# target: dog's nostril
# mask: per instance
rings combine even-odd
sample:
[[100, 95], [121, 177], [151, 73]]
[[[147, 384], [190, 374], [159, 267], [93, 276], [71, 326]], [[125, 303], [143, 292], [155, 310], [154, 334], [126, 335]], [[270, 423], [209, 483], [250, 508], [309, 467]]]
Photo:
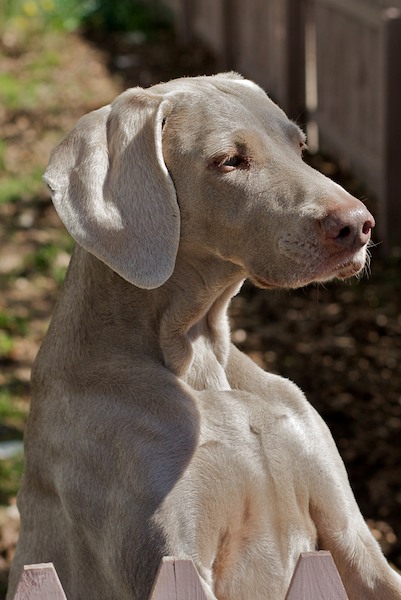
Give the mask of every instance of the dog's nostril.
[[374, 226], [375, 225], [371, 222], [373, 221], [366, 221], [363, 226], [362, 229], [362, 233], [366, 235], [370, 233], [371, 230]]
[[335, 240], [343, 240], [350, 236], [351, 232], [351, 226], [344, 217], [340, 214], [338, 215], [329, 215], [321, 221], [321, 226], [327, 238]]

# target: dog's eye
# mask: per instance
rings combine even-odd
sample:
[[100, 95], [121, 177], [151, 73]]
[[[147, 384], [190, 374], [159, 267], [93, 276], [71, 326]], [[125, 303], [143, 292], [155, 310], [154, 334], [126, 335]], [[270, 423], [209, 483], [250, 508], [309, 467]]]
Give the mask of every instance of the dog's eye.
[[235, 169], [248, 166], [248, 161], [246, 157], [239, 155], [232, 155], [234, 156], [225, 157], [224, 159], [217, 162], [217, 167], [221, 170], [225, 172], [233, 171]]
[[233, 167], [233, 168], [237, 167], [241, 164], [242, 160], [240, 156], [236, 155], [238, 156], [233, 156], [228, 158], [221, 163], [221, 166], [228, 167]]

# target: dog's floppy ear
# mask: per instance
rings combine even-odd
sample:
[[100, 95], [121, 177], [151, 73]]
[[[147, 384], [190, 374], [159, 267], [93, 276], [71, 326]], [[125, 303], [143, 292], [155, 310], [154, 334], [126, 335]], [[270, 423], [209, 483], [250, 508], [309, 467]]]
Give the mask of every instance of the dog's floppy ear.
[[74, 239], [82, 246], [100, 259], [129, 282], [137, 286], [150, 289], [162, 285], [171, 275], [174, 268], [179, 241], [180, 217], [175, 188], [165, 165], [162, 152], [162, 128], [164, 120], [171, 110], [171, 102], [140, 88], [132, 88], [119, 96], [113, 103], [81, 118], [74, 129], [52, 153], [44, 178], [51, 189], [53, 202], [60, 217]]

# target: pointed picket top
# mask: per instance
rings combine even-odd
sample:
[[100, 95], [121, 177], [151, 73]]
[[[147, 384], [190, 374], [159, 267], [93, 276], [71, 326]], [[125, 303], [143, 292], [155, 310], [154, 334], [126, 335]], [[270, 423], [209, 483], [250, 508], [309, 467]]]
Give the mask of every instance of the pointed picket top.
[[208, 600], [204, 591], [202, 583], [192, 560], [190, 559], [180, 559], [172, 557], [164, 557], [162, 560], [158, 570], [149, 600]]
[[335, 564], [330, 552], [326, 551], [301, 553], [300, 557], [296, 566], [285, 600], [348, 600], [348, 598]]
[[25, 565], [13, 600], [67, 600], [59, 579], [55, 569], [53, 563], [41, 563], [43, 564]]

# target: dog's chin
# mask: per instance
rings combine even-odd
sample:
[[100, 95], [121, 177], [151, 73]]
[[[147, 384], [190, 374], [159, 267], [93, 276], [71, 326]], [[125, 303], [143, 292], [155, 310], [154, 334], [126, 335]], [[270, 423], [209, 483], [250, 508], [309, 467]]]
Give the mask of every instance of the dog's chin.
[[294, 289], [307, 286], [312, 283], [324, 283], [334, 279], [344, 280], [358, 275], [364, 270], [366, 262], [366, 251], [363, 249], [348, 258], [330, 257], [325, 260], [320, 260], [315, 266], [313, 263], [306, 265], [304, 269], [294, 272], [291, 279], [270, 276], [265, 274], [260, 274], [252, 273], [249, 277], [253, 284], [260, 289]]
[[329, 262], [320, 277], [316, 277], [315, 282], [323, 282], [335, 279], [344, 280], [358, 275], [364, 270], [366, 263], [366, 250], [364, 248], [349, 258], [341, 261], [335, 260]]

